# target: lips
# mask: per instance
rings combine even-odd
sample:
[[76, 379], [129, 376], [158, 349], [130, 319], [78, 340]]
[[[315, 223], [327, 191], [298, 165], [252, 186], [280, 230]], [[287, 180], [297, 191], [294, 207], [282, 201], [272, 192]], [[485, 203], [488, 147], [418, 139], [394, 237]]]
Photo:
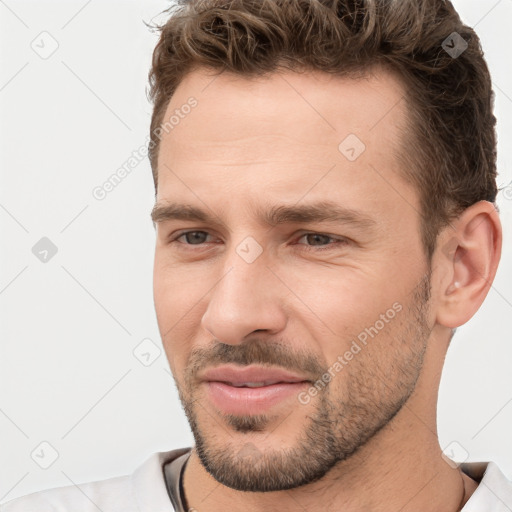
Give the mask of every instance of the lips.
[[278, 368], [271, 368], [251, 365], [243, 367], [231, 365], [225, 365], [209, 369], [198, 376], [206, 388], [207, 395], [211, 403], [220, 411], [227, 414], [241, 415], [260, 414], [266, 412], [271, 408], [287, 401], [296, 396], [306, 386], [312, 382], [303, 376]]
[[263, 386], [281, 383], [294, 383], [310, 381], [303, 376], [298, 375], [279, 368], [258, 367], [253, 365], [242, 367], [238, 367], [230, 365], [224, 365], [206, 371], [200, 376], [201, 380], [222, 382], [237, 387], [250, 387]]

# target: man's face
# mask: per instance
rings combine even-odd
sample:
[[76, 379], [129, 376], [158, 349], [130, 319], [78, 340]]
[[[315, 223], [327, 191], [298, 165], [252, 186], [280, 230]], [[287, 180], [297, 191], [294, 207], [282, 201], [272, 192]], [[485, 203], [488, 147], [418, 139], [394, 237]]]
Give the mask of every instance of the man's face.
[[[346, 460], [392, 420], [410, 396], [421, 373], [424, 352], [433, 322], [428, 306], [429, 276], [420, 236], [419, 198], [417, 192], [399, 177], [394, 151], [400, 140], [399, 126], [404, 124], [405, 110], [402, 87], [392, 76], [381, 72], [362, 80], [286, 72], [253, 82], [226, 74], [214, 78], [196, 70], [181, 83], [168, 107], [164, 122], [177, 110], [189, 112], [163, 137], [160, 151], [157, 204], [176, 206], [158, 221], [154, 273], [154, 298], [160, 334], [204, 467], [221, 483], [240, 490], [265, 491], [292, 488], [320, 478], [337, 463]], [[196, 107], [182, 109], [191, 95], [198, 101]], [[199, 209], [205, 216], [186, 216]], [[328, 214], [337, 207], [337, 218]]]

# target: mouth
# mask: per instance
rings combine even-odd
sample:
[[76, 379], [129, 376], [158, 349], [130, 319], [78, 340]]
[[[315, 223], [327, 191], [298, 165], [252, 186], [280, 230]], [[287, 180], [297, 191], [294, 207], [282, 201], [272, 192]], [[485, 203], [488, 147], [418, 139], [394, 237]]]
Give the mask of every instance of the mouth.
[[200, 377], [201, 383], [205, 386], [208, 398], [213, 405], [221, 412], [228, 414], [240, 415], [261, 414], [276, 406], [297, 396], [301, 389], [312, 383], [307, 377], [289, 372], [280, 368], [264, 367], [254, 365], [243, 367], [231, 365], [224, 365], [205, 371]]
[[284, 384], [284, 381], [266, 381], [262, 382], [246, 382], [239, 384], [231, 382], [226, 382], [224, 383], [235, 387], [245, 387], [254, 388], [268, 386], [276, 384], [283, 382]]

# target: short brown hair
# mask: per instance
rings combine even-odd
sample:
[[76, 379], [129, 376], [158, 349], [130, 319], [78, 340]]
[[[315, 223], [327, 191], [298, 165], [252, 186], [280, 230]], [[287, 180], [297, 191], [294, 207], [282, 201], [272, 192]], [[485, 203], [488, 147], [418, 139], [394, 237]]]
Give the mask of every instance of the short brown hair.
[[[179, 0], [168, 12], [172, 15], [163, 25], [155, 27], [162, 33], [154, 51], [149, 78], [150, 86], [149, 99], [155, 103], [150, 131], [149, 155], [156, 192], [159, 142], [158, 132], [171, 97], [186, 74], [194, 69], [201, 68], [231, 72], [248, 78], [265, 75], [282, 69], [297, 70], [316, 70], [342, 76], [365, 73], [378, 64], [395, 72], [405, 86], [409, 115], [398, 155], [402, 175], [417, 187], [421, 200], [422, 239], [429, 260], [435, 248], [438, 231], [466, 208], [482, 199], [495, 203], [497, 193], [496, 176], [496, 120], [493, 114], [494, 98], [489, 71], [476, 33], [462, 22], [450, 1], [446, 0]], [[467, 42], [467, 47], [459, 56], [448, 50], [457, 46], [463, 50]]]

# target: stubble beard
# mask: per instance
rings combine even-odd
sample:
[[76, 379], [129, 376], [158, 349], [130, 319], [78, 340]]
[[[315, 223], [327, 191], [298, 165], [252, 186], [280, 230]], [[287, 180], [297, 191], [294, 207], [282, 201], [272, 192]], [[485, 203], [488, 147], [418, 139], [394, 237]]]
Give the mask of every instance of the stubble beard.
[[[265, 492], [292, 489], [321, 479], [336, 465], [347, 459], [363, 446], [393, 419], [407, 401], [414, 390], [420, 374], [430, 332], [426, 319], [430, 290], [430, 272], [420, 282], [413, 293], [413, 299], [405, 312], [406, 318], [392, 320], [400, 323], [393, 337], [386, 338], [393, 353], [384, 368], [368, 346], [363, 348], [343, 370], [344, 386], [341, 397], [333, 396], [331, 382], [315, 397], [316, 405], [312, 413], [307, 415], [305, 424], [292, 448], [260, 449], [261, 443], [254, 443], [248, 439], [244, 442], [243, 436], [249, 434], [252, 440], [257, 432], [267, 441], [286, 419], [271, 415], [224, 415], [221, 419], [213, 418], [194, 396], [191, 378], [184, 378], [184, 386], [176, 382], [181, 401], [194, 437], [196, 453], [205, 469], [221, 484], [240, 491]], [[221, 362], [255, 363], [267, 361], [273, 349], [271, 344], [255, 340], [244, 354], [241, 347], [223, 345], [223, 355], [231, 354]], [[319, 370], [318, 361], [310, 358], [308, 368]], [[303, 406], [297, 400], [297, 408]], [[211, 424], [217, 432], [211, 432]], [[274, 423], [278, 426], [269, 430]], [[198, 419], [201, 412], [203, 420]]]

